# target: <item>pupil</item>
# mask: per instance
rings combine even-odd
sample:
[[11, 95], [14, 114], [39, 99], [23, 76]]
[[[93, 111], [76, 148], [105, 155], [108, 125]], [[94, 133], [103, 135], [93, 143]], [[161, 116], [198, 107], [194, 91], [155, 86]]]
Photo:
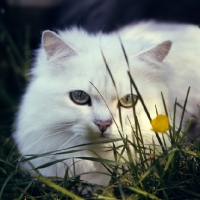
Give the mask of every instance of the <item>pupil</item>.
[[83, 98], [82, 97], [83, 92], [81, 91], [79, 91], [78, 96], [79, 94], [79, 99]]
[[130, 99], [130, 95], [127, 95], [126, 97], [127, 103]]
[[77, 91], [77, 100], [82, 100], [84, 97], [85, 96], [83, 91]]

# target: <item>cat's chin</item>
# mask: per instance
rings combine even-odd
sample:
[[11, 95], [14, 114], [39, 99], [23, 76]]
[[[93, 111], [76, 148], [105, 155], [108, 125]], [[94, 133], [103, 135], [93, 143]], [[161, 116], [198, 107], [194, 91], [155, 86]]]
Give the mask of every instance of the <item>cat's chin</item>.
[[111, 133], [106, 133], [96, 132], [92, 132], [92, 134], [86, 136], [86, 138], [90, 140], [91, 141], [98, 141], [112, 139], [116, 138], [116, 135]]
[[100, 133], [100, 138], [103, 139], [112, 139], [116, 138], [116, 135], [109, 133]]
[[100, 138], [104, 139], [108, 139], [112, 138], [112, 135], [108, 133], [100, 133]]

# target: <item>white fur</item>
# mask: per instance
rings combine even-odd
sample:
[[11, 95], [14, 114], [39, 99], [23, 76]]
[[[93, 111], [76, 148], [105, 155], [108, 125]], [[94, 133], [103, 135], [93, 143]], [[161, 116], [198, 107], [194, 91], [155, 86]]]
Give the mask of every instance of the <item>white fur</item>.
[[[95, 142], [103, 140], [107, 138], [120, 138], [119, 132], [114, 122], [105, 132], [106, 138], [102, 138], [98, 126], [92, 121], [97, 120], [105, 121], [112, 118], [107, 106], [107, 104], [118, 126], [121, 130], [120, 126], [117, 103], [118, 103], [117, 95], [121, 98], [130, 93], [130, 85], [129, 78], [127, 74], [128, 68], [116, 33], [107, 35], [103, 34], [89, 35], [84, 31], [73, 28], [73, 29], [59, 32], [57, 37], [54, 33], [46, 31], [46, 36], [43, 36], [43, 44], [38, 51], [35, 64], [31, 72], [32, 78], [21, 103], [15, 126], [14, 138], [22, 155], [43, 153], [56, 150], [60, 150], [90, 142]], [[159, 24], [152, 22], [145, 22], [126, 27], [118, 31], [128, 56], [132, 76], [147, 106], [152, 118], [156, 117], [155, 104], [160, 114], [164, 114], [164, 110], [161, 98], [161, 91], [163, 92], [171, 117], [173, 113], [173, 106], [176, 96], [181, 104], [184, 102], [188, 87], [191, 86], [191, 90], [187, 109], [190, 114], [197, 114], [199, 101], [200, 89], [200, 82], [199, 78], [200, 72], [199, 64], [200, 52], [200, 31], [197, 26], [187, 25], [181, 25]], [[136, 111], [140, 124], [144, 139], [147, 144], [152, 142], [152, 137], [156, 142], [155, 134], [151, 129], [150, 123], [145, 113], [140, 101], [139, 100], [136, 106]], [[92, 152], [84, 150], [76, 153], [47, 156], [44, 158], [39, 158], [31, 161], [35, 167], [55, 159], [70, 158], [82, 156], [86, 157], [93, 156]], [[68, 159], [64, 163], [60, 163], [50, 167], [38, 170], [45, 176], [56, 176], [63, 177], [65, 173], [66, 168], [72, 166], [72, 160]], [[172, 40], [172, 46], [163, 62], [160, 62], [154, 58], [161, 55], [153, 55], [149, 56], [147, 53], [160, 44], [168, 40]], [[76, 174], [93, 171], [98, 171], [107, 172], [101, 164], [85, 160], [80, 160], [76, 165]], [[69, 98], [69, 92], [75, 90], [82, 90], [91, 96], [92, 106], [84, 105], [83, 106], [77, 105]], [[121, 107], [123, 123], [123, 134], [132, 139], [132, 131], [127, 116], [128, 116], [134, 127], [133, 112], [131, 108], [125, 108]], [[81, 176], [81, 179], [94, 183], [106, 185], [110, 177], [97, 174]], [[113, 153], [105, 151], [105, 147], [110, 146], [105, 144], [94, 151], [104, 158], [113, 159]], [[116, 89], [113, 84], [102, 57], [101, 52], [101, 48], [115, 81]], [[57, 46], [55, 51], [50, 48], [55, 43]], [[134, 87], [132, 92], [136, 94]], [[181, 119], [177, 118], [177, 122]]]

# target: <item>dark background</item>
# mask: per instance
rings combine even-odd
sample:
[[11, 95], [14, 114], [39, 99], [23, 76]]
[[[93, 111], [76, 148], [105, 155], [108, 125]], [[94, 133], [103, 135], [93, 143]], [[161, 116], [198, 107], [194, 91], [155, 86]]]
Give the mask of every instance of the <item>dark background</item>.
[[74, 25], [82, 27], [91, 32], [95, 32], [99, 31], [108, 32], [112, 31], [126, 24], [136, 21], [153, 19], [159, 21], [200, 24], [200, 0], [113, 0], [50, 0], [49, 5], [47, 0], [43, 1], [34, 0], [29, 4], [14, 0], [1, 0], [0, 3], [0, 145], [3, 145], [6, 140], [11, 136], [13, 119], [19, 103], [20, 97], [24, 92], [27, 83], [29, 79], [28, 73], [33, 57], [32, 53], [34, 49], [38, 48], [42, 31], [46, 29], [56, 30], [57, 29], [63, 29]]

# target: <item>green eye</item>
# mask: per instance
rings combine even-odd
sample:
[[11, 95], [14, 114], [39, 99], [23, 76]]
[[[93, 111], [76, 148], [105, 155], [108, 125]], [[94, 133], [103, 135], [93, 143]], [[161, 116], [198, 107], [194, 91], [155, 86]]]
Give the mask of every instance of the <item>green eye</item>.
[[70, 97], [73, 102], [80, 105], [87, 105], [85, 104], [91, 105], [91, 100], [89, 95], [83, 91], [79, 90], [75, 90], [75, 91], [70, 92]]
[[133, 94], [132, 95], [130, 94], [125, 95], [127, 96], [122, 97], [119, 101], [121, 106], [127, 108], [128, 108], [132, 107], [132, 103], [133, 101], [135, 105], [136, 104], [138, 99], [138, 97], [137, 96]]

